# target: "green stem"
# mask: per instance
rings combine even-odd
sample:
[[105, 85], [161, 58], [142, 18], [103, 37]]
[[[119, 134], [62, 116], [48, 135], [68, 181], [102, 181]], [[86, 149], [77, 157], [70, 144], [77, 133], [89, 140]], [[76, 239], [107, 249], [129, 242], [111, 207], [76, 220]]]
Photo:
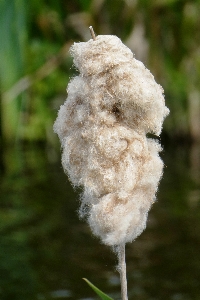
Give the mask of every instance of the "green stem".
[[4, 161], [3, 157], [4, 158], [3, 152], [4, 148], [3, 132], [3, 130], [2, 126], [3, 128], [2, 115], [3, 115], [2, 110], [2, 95], [0, 92], [0, 174], [3, 173], [4, 173], [5, 169]]

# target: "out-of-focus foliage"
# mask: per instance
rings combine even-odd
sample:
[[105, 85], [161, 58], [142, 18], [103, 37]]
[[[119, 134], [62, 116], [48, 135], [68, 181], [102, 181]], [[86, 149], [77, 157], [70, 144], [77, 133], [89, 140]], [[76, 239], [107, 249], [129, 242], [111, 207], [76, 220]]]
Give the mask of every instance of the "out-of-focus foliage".
[[[52, 131], [52, 125], [56, 115], [56, 111], [66, 96], [65, 88], [74, 71], [71, 67], [71, 59], [67, 52], [67, 45], [75, 41], [86, 41], [91, 38], [88, 28], [91, 24], [97, 34], [114, 34], [118, 36], [153, 73], [157, 81], [164, 87], [167, 104], [172, 112], [165, 123], [165, 131], [171, 136], [189, 136], [196, 140], [200, 139], [200, 89], [199, 85], [200, 79], [200, 21], [199, 17], [200, 5], [200, 0], [83, 0], [65, 1], [59, 0], [55, 1], [33, 0], [28, 1], [22, 0], [0, 0], [0, 31], [1, 37], [0, 50], [1, 60], [0, 69], [1, 99], [2, 135], [8, 140], [22, 139], [29, 140], [47, 140], [51, 143], [55, 143], [55, 137]], [[66, 51], [62, 53], [63, 45]], [[39, 69], [44, 66], [43, 71]]]

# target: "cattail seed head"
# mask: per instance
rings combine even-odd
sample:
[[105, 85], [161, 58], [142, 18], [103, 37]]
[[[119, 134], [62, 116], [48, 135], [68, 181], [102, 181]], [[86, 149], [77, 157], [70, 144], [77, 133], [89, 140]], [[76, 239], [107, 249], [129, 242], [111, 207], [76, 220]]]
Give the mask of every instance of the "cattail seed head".
[[78, 68], [80, 75], [72, 79], [68, 86], [68, 97], [65, 103], [60, 108], [57, 119], [54, 125], [54, 130], [59, 136], [62, 147], [62, 165], [73, 185], [83, 187], [83, 193], [81, 199], [80, 215], [86, 217], [94, 234], [100, 237], [104, 243], [112, 246], [132, 241], [144, 230], [149, 209], [154, 201], [159, 181], [162, 175], [163, 163], [159, 156], [161, 148], [157, 140], [147, 138], [146, 133], [160, 134], [163, 121], [169, 112], [165, 105], [162, 87], [156, 83], [153, 76], [140, 61], [135, 59], [132, 52], [115, 36], [98, 36], [84, 43], [74, 43], [70, 51], [74, 59], [74, 64]]

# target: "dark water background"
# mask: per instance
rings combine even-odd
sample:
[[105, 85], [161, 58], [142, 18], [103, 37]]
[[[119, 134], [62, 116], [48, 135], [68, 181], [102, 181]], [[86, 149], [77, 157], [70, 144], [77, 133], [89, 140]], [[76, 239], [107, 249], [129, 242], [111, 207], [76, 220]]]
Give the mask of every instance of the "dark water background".
[[[78, 219], [76, 211], [79, 205], [77, 192], [73, 191], [61, 167], [59, 154], [55, 149], [42, 145], [20, 145], [6, 149], [4, 155], [5, 173], [1, 176], [0, 189], [0, 300], [29, 300], [72, 299], [90, 300], [97, 299], [94, 294], [81, 278], [86, 277], [105, 292], [115, 299], [120, 299], [120, 292], [119, 277], [115, 267], [117, 261], [115, 256], [109, 248], [99, 243], [98, 239], [93, 237], [86, 223]], [[146, 231], [132, 244], [127, 245], [127, 268], [129, 300], [158, 300], [162, 299], [179, 300], [193, 300], [200, 299], [200, 147], [196, 145], [171, 145], [165, 145], [165, 150], [162, 154], [166, 165], [163, 178], [160, 185], [157, 201], [150, 212]]]

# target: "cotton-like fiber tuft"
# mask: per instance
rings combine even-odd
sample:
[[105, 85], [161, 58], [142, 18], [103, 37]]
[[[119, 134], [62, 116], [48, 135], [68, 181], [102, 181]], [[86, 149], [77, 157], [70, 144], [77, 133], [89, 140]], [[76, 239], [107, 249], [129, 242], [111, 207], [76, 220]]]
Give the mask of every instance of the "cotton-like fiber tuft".
[[145, 229], [148, 212], [155, 199], [158, 185], [163, 171], [163, 163], [158, 154], [162, 150], [157, 140], [146, 138], [147, 133], [160, 135], [164, 118], [168, 115], [169, 111], [165, 104], [162, 87], [156, 83], [152, 74], [141, 62], [135, 59], [133, 53], [115, 36], [97, 36], [95, 40], [79, 43], [74, 43], [70, 51], [74, 59], [74, 64], [78, 68], [80, 75], [72, 79], [68, 86], [68, 96], [66, 102], [61, 106], [53, 129], [59, 136], [62, 147], [62, 165], [70, 180], [74, 186], [83, 186], [81, 201], [80, 215], [86, 217], [93, 233], [101, 239], [103, 243], [113, 246], [133, 241]]

